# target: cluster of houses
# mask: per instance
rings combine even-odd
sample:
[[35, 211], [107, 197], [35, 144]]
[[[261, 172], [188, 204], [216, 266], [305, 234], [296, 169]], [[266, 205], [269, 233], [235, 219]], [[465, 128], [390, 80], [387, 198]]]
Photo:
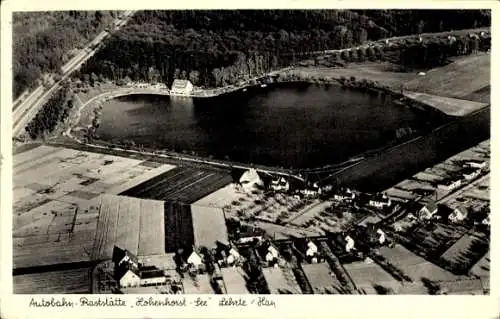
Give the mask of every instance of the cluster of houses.
[[[209, 271], [208, 267], [212, 267], [211, 272], [221, 268], [240, 266], [244, 261], [244, 259], [235, 246], [220, 244], [217, 248], [210, 251], [208, 249], [203, 252], [195, 248], [191, 250], [179, 249], [174, 256], [174, 261], [177, 268], [177, 272], [183, 277], [186, 272], [192, 276], [205, 273]], [[114, 264], [114, 278], [121, 288], [139, 287], [159, 285], [165, 285], [167, 282], [167, 277], [165, 271], [153, 265], [144, 265], [139, 262], [137, 257], [127, 250], [115, 246], [114, 248], [112, 260]], [[277, 250], [272, 256], [277, 254]]]
[[480, 161], [470, 160], [462, 163], [462, 169], [454, 175], [439, 182], [437, 186], [438, 190], [446, 191], [448, 192], [456, 189], [461, 186], [463, 182], [472, 180], [478, 177], [486, 166], [486, 162]]
[[[418, 219], [424, 221], [428, 221], [432, 219], [439, 219], [443, 217], [438, 214], [439, 208], [437, 204], [433, 201], [429, 201], [420, 208], [416, 214]], [[456, 206], [458, 207], [453, 208], [451, 212], [447, 216], [448, 221], [452, 223], [459, 223], [463, 221], [468, 217], [469, 213], [469, 209], [461, 205]], [[489, 217], [489, 213], [480, 223], [487, 226], [490, 224]]]

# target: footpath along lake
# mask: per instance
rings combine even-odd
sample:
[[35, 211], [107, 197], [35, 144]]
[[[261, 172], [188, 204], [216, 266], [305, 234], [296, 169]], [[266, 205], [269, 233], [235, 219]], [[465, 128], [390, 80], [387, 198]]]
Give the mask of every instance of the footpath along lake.
[[429, 120], [425, 116], [407, 108], [396, 105], [388, 98], [357, 91], [345, 90], [338, 86], [313, 85], [302, 83], [286, 83], [262, 88], [258, 87], [217, 97], [202, 99], [148, 95], [135, 95], [118, 98], [104, 103], [97, 133], [101, 140], [115, 142], [132, 141], [137, 145], [180, 152], [195, 153], [202, 156], [213, 156], [218, 159], [228, 158], [235, 161], [267, 165], [298, 168], [315, 167], [341, 162], [368, 150], [385, 146], [404, 130], [421, 130]]

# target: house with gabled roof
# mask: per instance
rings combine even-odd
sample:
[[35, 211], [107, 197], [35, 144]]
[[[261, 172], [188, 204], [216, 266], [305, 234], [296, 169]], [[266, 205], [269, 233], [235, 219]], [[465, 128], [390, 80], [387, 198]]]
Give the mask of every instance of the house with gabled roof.
[[192, 83], [188, 80], [184, 80], [176, 79], [173, 83], [170, 92], [171, 95], [189, 95], [193, 92], [193, 87]]
[[144, 266], [138, 262], [138, 258], [127, 250], [114, 246], [112, 260], [115, 265], [115, 280], [119, 283], [120, 287], [133, 287], [150, 285], [155, 284], [162, 284], [166, 282], [166, 278], [163, 270], [160, 269], [155, 266]]
[[436, 203], [434, 201], [430, 201], [424, 205], [423, 206], [419, 211], [418, 214], [418, 218], [422, 220], [428, 220], [432, 218], [437, 212], [438, 211], [438, 207]]
[[462, 206], [457, 206], [453, 211], [448, 217], [449, 220], [454, 223], [462, 221], [468, 216], [468, 209]]

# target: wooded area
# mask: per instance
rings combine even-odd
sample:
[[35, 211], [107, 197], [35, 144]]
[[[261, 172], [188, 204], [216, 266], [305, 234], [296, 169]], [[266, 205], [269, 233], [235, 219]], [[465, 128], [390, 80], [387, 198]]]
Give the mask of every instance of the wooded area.
[[74, 108], [72, 99], [69, 99], [69, 86], [66, 85], [54, 95], [48, 101], [36, 115], [34, 119], [27, 125], [25, 129], [29, 136], [34, 139], [37, 138], [42, 137], [47, 133], [51, 133], [59, 123], [64, 121], [68, 117], [70, 109]]
[[[85, 82], [99, 80], [163, 82], [170, 85], [174, 78], [189, 79], [197, 86], [214, 87], [237, 83], [242, 80], [262, 75], [275, 68], [292, 64], [303, 59], [302, 53], [313, 51], [344, 48], [370, 40], [393, 36], [479, 27], [491, 25], [490, 10], [209, 10], [179, 10], [175, 11], [138, 11], [127, 26], [107, 40], [104, 47], [75, 75]], [[26, 89], [34, 87], [44, 73], [57, 73], [61, 66], [70, 58], [72, 50], [81, 47], [102, 30], [116, 15], [116, 11], [67, 11], [61, 12], [14, 13], [14, 44], [13, 49], [14, 97], [18, 96]], [[369, 49], [365, 52], [346, 53], [338, 58], [347, 61], [382, 58], [383, 52]], [[412, 53], [413, 49], [404, 54], [401, 60], [408, 61], [415, 56], [423, 58], [432, 56]]]
[[13, 93], [15, 99], [25, 90], [36, 86], [44, 73], [58, 73], [61, 66], [71, 57], [71, 50], [80, 48], [105, 28], [115, 15], [114, 11], [61, 11], [57, 12], [14, 12], [13, 17]]
[[[77, 76], [84, 81], [101, 76], [110, 80], [160, 82], [170, 85], [175, 78], [188, 79], [196, 85], [207, 87], [218, 87], [261, 75], [281, 66], [287, 66], [301, 60], [301, 53], [350, 47], [368, 40], [419, 32], [433, 32], [490, 25], [490, 11], [470, 10], [284, 10], [187, 11], [139, 11], [128, 26], [108, 40], [105, 47], [84, 65]], [[355, 60], [361, 55], [380, 59], [384, 52], [373, 48], [373, 52], [344, 53], [343, 60]]]

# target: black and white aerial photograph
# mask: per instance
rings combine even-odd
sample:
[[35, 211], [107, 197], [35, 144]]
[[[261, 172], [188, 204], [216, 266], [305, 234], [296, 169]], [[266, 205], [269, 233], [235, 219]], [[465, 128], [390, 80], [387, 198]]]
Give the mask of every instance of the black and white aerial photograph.
[[490, 91], [491, 9], [313, 9], [189, 10], [30, 11], [12, 13], [12, 237], [13, 294], [207, 294], [490, 295]]

